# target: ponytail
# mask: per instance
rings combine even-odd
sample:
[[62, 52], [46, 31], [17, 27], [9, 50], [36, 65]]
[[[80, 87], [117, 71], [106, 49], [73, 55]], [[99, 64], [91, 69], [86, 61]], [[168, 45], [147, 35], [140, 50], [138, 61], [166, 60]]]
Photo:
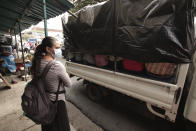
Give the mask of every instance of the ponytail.
[[35, 76], [39, 70], [40, 66], [41, 59], [47, 54], [46, 47], [48, 47], [52, 48], [52, 47], [54, 44], [56, 40], [55, 38], [51, 37], [46, 37], [41, 41], [43, 42], [39, 45], [37, 47], [35, 51], [34, 56], [32, 62], [32, 66], [30, 71], [33, 76]]

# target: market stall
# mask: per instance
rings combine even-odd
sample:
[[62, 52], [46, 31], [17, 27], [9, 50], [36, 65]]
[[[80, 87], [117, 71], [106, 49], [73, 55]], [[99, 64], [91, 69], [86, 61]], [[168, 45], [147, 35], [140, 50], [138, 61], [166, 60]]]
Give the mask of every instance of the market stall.
[[[28, 28], [32, 25], [34, 25], [38, 23], [43, 20], [44, 20], [45, 35], [46, 37], [48, 35], [47, 30], [47, 19], [52, 18], [61, 14], [67, 11], [74, 6], [74, 5], [67, 0], [24, 0], [26, 1], [21, 0], [17, 0], [13, 1], [9, 0], [3, 0], [0, 4], [0, 34], [2, 38], [0, 42], [0, 48], [1, 52], [0, 57], [0, 70], [1, 76], [5, 76], [10, 73], [12, 74], [14, 73], [20, 75], [23, 80], [27, 80], [28, 72], [31, 65], [32, 56], [28, 54], [25, 55], [24, 52], [23, 47], [24, 43], [23, 43], [21, 31]], [[20, 39], [19, 42], [17, 42], [16, 35], [19, 35]], [[12, 42], [12, 36], [16, 37], [15, 38], [15, 43]], [[20, 43], [21, 47], [21, 55], [18, 48]], [[2, 78], [0, 82], [6, 80]]]

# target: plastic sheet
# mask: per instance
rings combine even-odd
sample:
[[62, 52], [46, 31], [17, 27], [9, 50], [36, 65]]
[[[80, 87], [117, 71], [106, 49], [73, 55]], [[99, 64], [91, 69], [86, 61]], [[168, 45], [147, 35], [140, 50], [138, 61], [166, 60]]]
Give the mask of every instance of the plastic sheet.
[[7, 69], [11, 72], [16, 72], [16, 66], [14, 60], [14, 56], [12, 55], [8, 56], [4, 56], [2, 57], [4, 60], [4, 64], [2, 66], [5, 68], [9, 68]]
[[110, 55], [118, 56], [142, 62], [161, 62], [184, 63], [188, 63], [192, 61], [192, 57], [195, 50], [194, 39], [194, 4], [194, 0], [122, 0], [111, 0], [96, 5], [88, 6], [76, 13], [79, 18], [69, 17], [67, 24], [63, 19], [63, 24], [65, 40], [65, 47], [70, 48], [75, 51], [86, 53]]

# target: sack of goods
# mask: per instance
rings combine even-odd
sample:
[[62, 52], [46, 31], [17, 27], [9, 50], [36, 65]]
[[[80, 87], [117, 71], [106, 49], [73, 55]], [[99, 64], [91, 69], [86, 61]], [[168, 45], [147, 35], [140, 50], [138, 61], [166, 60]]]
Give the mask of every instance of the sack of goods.
[[127, 59], [123, 59], [123, 68], [126, 70], [136, 72], [142, 72], [144, 69], [144, 63], [139, 62]]
[[145, 68], [148, 74], [153, 75], [157, 77], [162, 77], [167, 78], [172, 77], [175, 73], [177, 66], [176, 64], [170, 63], [146, 63], [145, 66]]
[[108, 57], [103, 55], [97, 55], [96, 54], [95, 59], [96, 66], [101, 67], [107, 66], [108, 62]]

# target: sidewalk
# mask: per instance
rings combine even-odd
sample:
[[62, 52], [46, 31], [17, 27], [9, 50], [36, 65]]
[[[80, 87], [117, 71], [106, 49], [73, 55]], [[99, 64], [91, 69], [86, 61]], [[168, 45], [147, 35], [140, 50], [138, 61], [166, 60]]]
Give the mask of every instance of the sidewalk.
[[[0, 89], [0, 131], [41, 131], [41, 129], [40, 125], [37, 125], [26, 117], [25, 117], [21, 114], [23, 114], [21, 107], [21, 96], [23, 92], [26, 82], [20, 81], [18, 84], [12, 85], [12, 89]], [[75, 131], [75, 129], [74, 129], [71, 124], [71, 131]]]

